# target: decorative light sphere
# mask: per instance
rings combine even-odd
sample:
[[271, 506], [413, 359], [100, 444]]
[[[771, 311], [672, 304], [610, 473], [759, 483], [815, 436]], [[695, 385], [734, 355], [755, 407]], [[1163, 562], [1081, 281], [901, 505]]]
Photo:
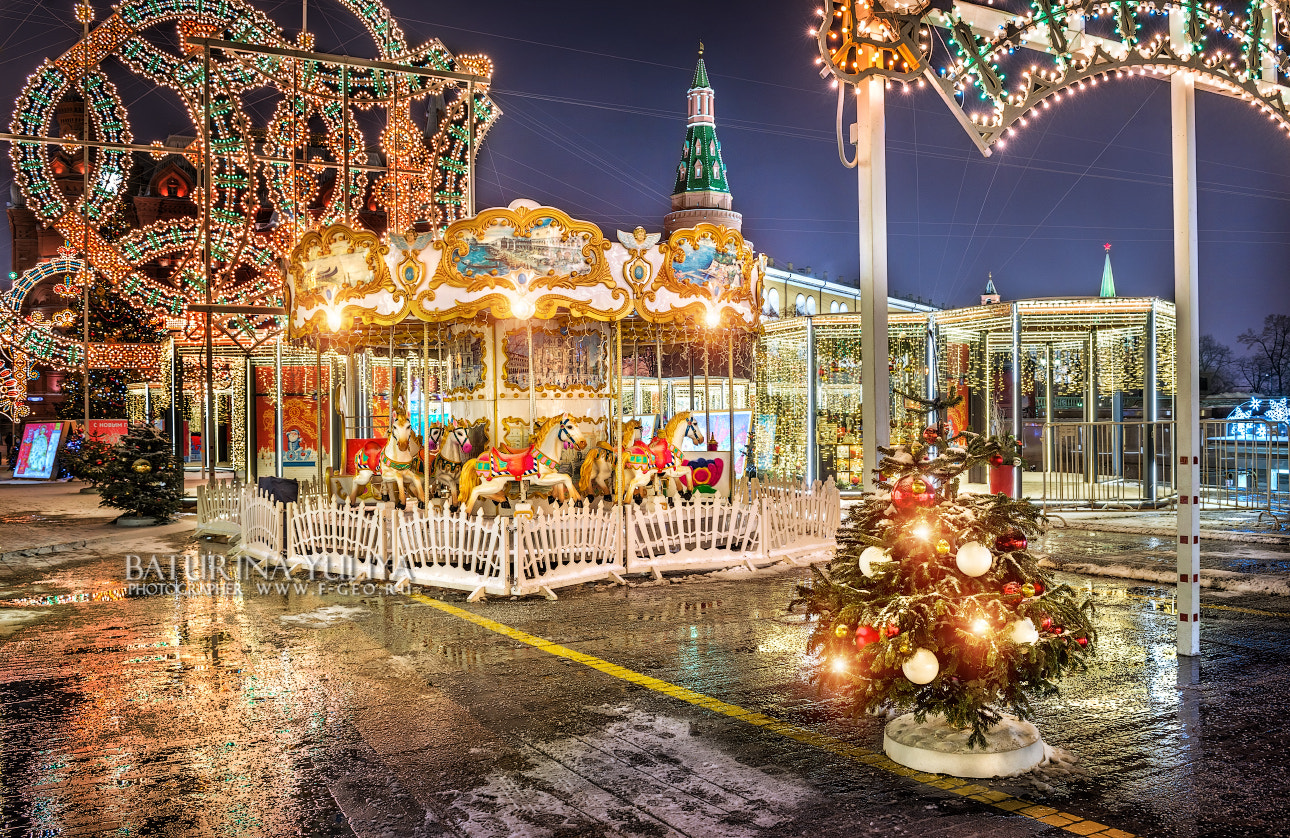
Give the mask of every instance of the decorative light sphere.
[[856, 628], [855, 637], [855, 643], [858, 649], [862, 649], [870, 643], [876, 642], [881, 638], [878, 630], [871, 626], [862, 625]]
[[956, 565], [963, 574], [970, 577], [980, 577], [991, 569], [993, 556], [990, 550], [981, 543], [974, 541], [961, 545], [955, 559]]
[[1011, 641], [1020, 645], [1031, 645], [1038, 641], [1039, 637], [1039, 633], [1033, 622], [1030, 618], [1023, 618], [1010, 624], [1008, 636]]
[[902, 665], [902, 671], [907, 679], [916, 684], [926, 684], [931, 682], [939, 672], [939, 662], [934, 653], [927, 649], [921, 647], [914, 651], [913, 656]]
[[936, 487], [930, 478], [917, 475], [908, 475], [898, 480], [892, 490], [891, 497], [893, 506], [902, 511], [908, 511], [917, 506], [929, 507], [937, 503]]
[[134, 461], [131, 467], [134, 472], [142, 474], [149, 473], [152, 469], [151, 463], [147, 460], [143, 458], [139, 458]]
[[891, 558], [885, 550], [875, 546], [869, 546], [863, 550], [859, 558], [858, 564], [861, 572], [866, 578], [873, 578], [875, 571], [873, 565], [877, 563], [890, 562]]

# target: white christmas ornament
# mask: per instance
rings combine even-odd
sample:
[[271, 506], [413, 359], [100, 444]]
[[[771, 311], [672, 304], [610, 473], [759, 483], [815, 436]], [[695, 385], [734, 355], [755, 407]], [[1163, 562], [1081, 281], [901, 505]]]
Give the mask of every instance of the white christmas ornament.
[[906, 678], [916, 684], [926, 684], [931, 682], [936, 676], [939, 671], [939, 661], [931, 651], [920, 647], [914, 652], [913, 656], [902, 665], [902, 670]]
[[859, 558], [858, 564], [860, 570], [865, 577], [872, 578], [874, 574], [873, 564], [892, 561], [890, 557], [883, 549], [874, 546], [870, 546], [863, 550]]
[[1037, 642], [1039, 638], [1039, 634], [1033, 622], [1030, 618], [1023, 618], [1010, 624], [1009, 629], [1009, 638], [1015, 643], [1022, 645], [1031, 645]]
[[979, 542], [968, 542], [960, 547], [956, 556], [956, 565], [961, 572], [970, 577], [978, 577], [989, 571], [993, 560], [993, 556], [990, 550]]

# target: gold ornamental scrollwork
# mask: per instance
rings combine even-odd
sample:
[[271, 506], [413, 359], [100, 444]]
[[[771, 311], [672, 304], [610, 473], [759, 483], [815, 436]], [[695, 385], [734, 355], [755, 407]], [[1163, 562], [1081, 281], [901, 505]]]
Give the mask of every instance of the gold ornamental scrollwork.
[[[395, 284], [384, 259], [390, 248], [370, 231], [353, 229], [343, 224], [334, 224], [320, 231], [315, 230], [304, 233], [289, 255], [287, 284], [292, 338], [325, 332], [346, 332], [352, 330], [356, 322], [386, 326], [402, 321], [410, 306], [409, 295]], [[387, 292], [397, 304], [394, 311], [382, 314], [361, 305], [366, 297]], [[295, 324], [295, 311], [316, 309], [303, 324]]]
[[[450, 225], [435, 246], [443, 254], [426, 288], [419, 293], [413, 303], [417, 317], [430, 321], [469, 318], [488, 308], [495, 318], [528, 317], [553, 318], [562, 306], [575, 315], [603, 321], [620, 319], [631, 309], [631, 294], [614, 280], [604, 254], [612, 247], [595, 224], [574, 219], [556, 208], [519, 206], [512, 208], [493, 208]], [[473, 297], [442, 308], [430, 306], [445, 286], [461, 290], [461, 296]], [[603, 289], [602, 301], [594, 300], [596, 287]], [[532, 307], [523, 312], [523, 300]]]
[[[637, 311], [647, 320], [662, 323], [693, 319], [710, 326], [748, 324], [741, 315], [741, 310], [749, 313], [753, 326], [758, 321], [760, 310], [760, 287], [764, 272], [764, 259], [754, 253], [739, 231], [720, 225], [701, 223], [693, 227], [676, 231], [658, 246], [664, 260], [655, 280], [638, 291]], [[664, 302], [658, 298], [662, 290], [668, 290], [680, 300]]]

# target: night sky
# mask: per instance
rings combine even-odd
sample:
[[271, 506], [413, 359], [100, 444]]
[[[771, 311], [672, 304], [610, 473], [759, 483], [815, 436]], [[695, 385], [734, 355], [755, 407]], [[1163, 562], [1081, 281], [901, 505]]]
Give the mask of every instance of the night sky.
[[[494, 96], [505, 113], [484, 144], [477, 188], [480, 207], [531, 197], [597, 223], [612, 237], [614, 228], [660, 230], [684, 133], [685, 96], [701, 38], [716, 97], [716, 117], [736, 209], [744, 214], [744, 234], [778, 262], [854, 283], [857, 273], [854, 173], [838, 163], [833, 132], [835, 95], [817, 74], [815, 40], [807, 32], [817, 19], [812, 2], [722, 3], [673, 0], [651, 3], [476, 3], [387, 0], [412, 44], [438, 36], [453, 53], [485, 52], [496, 62]], [[934, 92], [891, 90], [887, 99], [891, 292], [953, 306], [974, 303], [990, 270], [1003, 297], [1095, 295], [1100, 285], [1104, 242], [1111, 242], [1118, 294], [1173, 296], [1168, 82], [1136, 77], [1064, 99], [990, 158], [983, 158]], [[1227, 343], [1271, 312], [1290, 312], [1285, 270], [1290, 254], [1290, 143], [1249, 105], [1198, 92], [1201, 328]], [[7, 118], [20, 84], [44, 57], [56, 57], [80, 35], [68, 0], [0, 0], [0, 96]], [[138, 143], [194, 131], [169, 95], [158, 94], [117, 66], [112, 73], [127, 103]], [[321, 50], [373, 57], [367, 35], [338, 3], [314, 1], [308, 18]], [[255, 2], [293, 37], [299, 26], [300, 2]], [[6, 152], [0, 182], [6, 199], [12, 177]], [[9, 265], [7, 224], [0, 236], [0, 264]]]

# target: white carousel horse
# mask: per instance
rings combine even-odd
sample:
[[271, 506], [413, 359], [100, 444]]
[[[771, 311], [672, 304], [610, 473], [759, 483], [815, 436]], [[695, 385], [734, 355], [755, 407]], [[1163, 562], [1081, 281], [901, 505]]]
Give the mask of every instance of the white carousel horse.
[[692, 469], [684, 464], [680, 444], [687, 437], [699, 446], [705, 442], [704, 435], [690, 412], [681, 412], [672, 418], [661, 431], [648, 442], [637, 442], [627, 454], [624, 464], [624, 484], [620, 502], [625, 502], [657, 476], [680, 481], [685, 488], [683, 496], [687, 497], [693, 489]]
[[[412, 490], [420, 508], [425, 509], [424, 488], [416, 466], [422, 447], [421, 439], [414, 431], [409, 417], [400, 410], [395, 413], [386, 444], [380, 454], [378, 463], [372, 463], [365, 451], [355, 456], [355, 476], [352, 483], [348, 500], [353, 505], [358, 494], [378, 473], [383, 486], [393, 484], [397, 489], [396, 509], [406, 508], [406, 494], [405, 483], [411, 484]], [[394, 497], [393, 487], [389, 494]]]
[[512, 481], [527, 480], [536, 489], [551, 489], [559, 500], [579, 500], [580, 496], [571, 477], [556, 470], [563, 449], [571, 445], [583, 450], [588, 443], [567, 412], [546, 421], [535, 435], [531, 444], [523, 449], [502, 451], [494, 447], [463, 465], [460, 481], [459, 502], [465, 504], [467, 513], [471, 512], [480, 498], [488, 498], [500, 503], [506, 500], [506, 485]]
[[444, 488], [452, 506], [456, 507], [459, 491], [462, 466], [474, 450], [487, 448], [486, 420], [482, 419], [473, 424], [469, 424], [463, 419], [458, 419], [446, 429], [441, 441], [437, 456], [431, 468], [430, 490], [437, 495], [439, 488]]
[[[616, 463], [616, 446], [607, 442], [600, 442], [586, 457], [581, 468], [578, 489], [585, 497], [594, 493], [604, 496], [606, 500], [611, 500], [612, 488]], [[641, 424], [639, 420], [633, 419], [622, 423], [620, 438], [625, 449], [629, 449], [640, 441]]]

